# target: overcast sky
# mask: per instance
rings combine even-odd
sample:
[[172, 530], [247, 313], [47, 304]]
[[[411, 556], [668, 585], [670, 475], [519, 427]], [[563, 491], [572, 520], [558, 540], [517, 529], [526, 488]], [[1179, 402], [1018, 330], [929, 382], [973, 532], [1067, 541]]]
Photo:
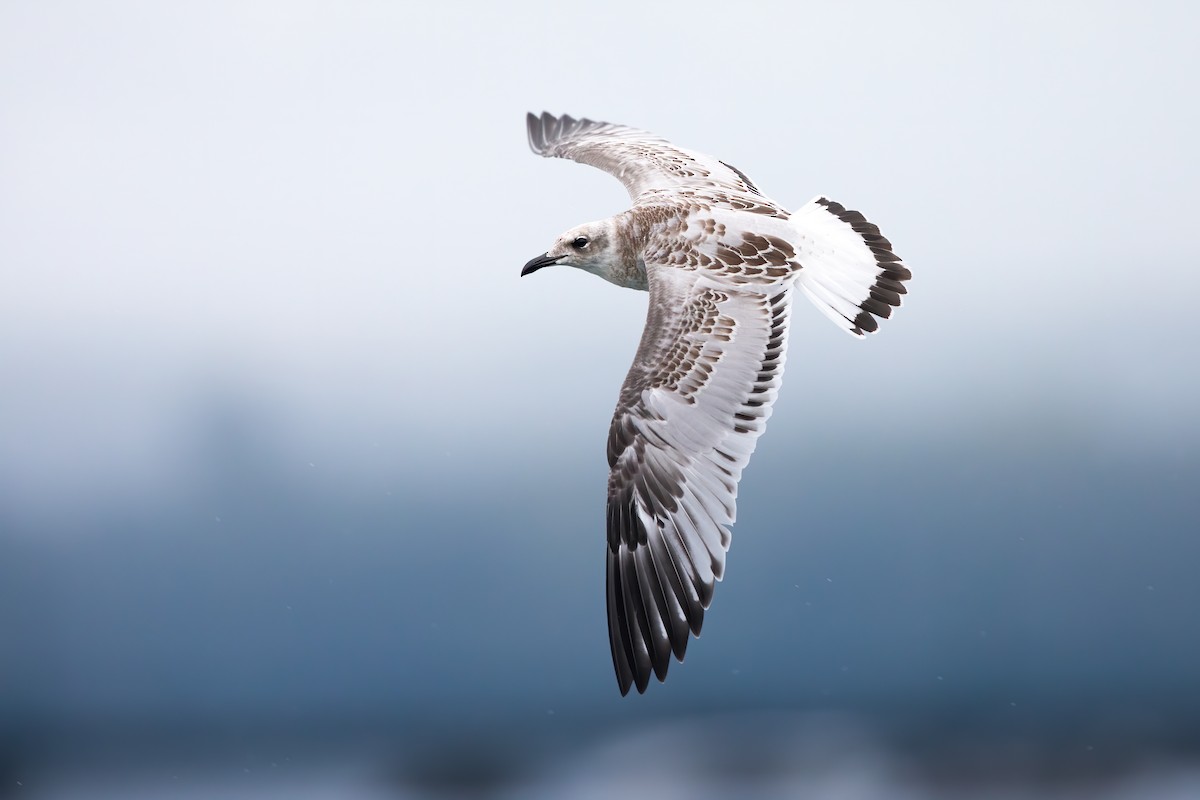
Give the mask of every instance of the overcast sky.
[[[1, 482], [16, 493], [67, 486], [140, 491], [184, 460], [179, 443], [196, 407], [223, 398], [259, 406], [304, 460], [350, 439], [408, 451], [415, 463], [443, 454], [501, 461], [518, 433], [532, 458], [549, 448], [602, 450], [603, 431], [640, 331], [646, 298], [567, 269], [518, 280], [519, 267], [569, 226], [624, 210], [628, 199], [615, 179], [576, 164], [536, 159], [525, 146], [524, 112], [543, 109], [640, 126], [738, 165], [777, 201], [794, 207], [823, 192], [874, 219], [915, 271], [910, 300], [877, 337], [855, 343], [804, 304], [794, 316], [789, 372], [772, 436], [808, 431], [835, 441], [851, 434], [954, 441], [971, 431], [1043, 430], [1120, 451], [1156, 452], [1196, 444], [1200, 404], [1190, 303], [1200, 290], [1194, 186], [1200, 184], [1197, 19], [1190, 3], [815, 4], [631, 3], [472, 6], [386, 3], [44, 3], [0, 5], [0, 408]], [[882, 403], [906, 420], [901, 427], [873, 412]]]

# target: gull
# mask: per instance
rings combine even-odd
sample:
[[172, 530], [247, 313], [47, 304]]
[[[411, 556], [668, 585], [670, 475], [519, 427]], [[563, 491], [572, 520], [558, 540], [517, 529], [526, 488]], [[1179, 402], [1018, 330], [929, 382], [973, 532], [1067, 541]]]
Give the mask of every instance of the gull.
[[672, 657], [682, 662], [690, 636], [698, 636], [717, 581], [722, 580], [735, 512], [738, 482], [771, 413], [782, 380], [791, 301], [797, 289], [843, 330], [858, 338], [870, 333], [899, 306], [911, 274], [876, 227], [859, 213], [821, 195], [792, 212], [765, 196], [741, 170], [721, 160], [676, 146], [652, 133], [621, 125], [528, 113], [528, 141], [536, 155], [569, 159], [607, 171], [622, 181], [633, 202], [627, 211], [565, 231], [544, 254], [525, 263], [521, 276], [555, 265], [575, 267], [623, 287], [649, 292], [647, 320], [634, 360], [622, 387], [607, 439], [608, 462], [606, 584], [609, 640], [619, 691], [645, 693], [651, 674], [664, 682]]

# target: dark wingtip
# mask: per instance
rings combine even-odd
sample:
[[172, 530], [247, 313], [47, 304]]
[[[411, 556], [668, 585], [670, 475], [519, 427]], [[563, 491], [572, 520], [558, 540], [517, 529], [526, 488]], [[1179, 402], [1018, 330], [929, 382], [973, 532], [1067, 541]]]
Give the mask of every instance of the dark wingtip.
[[568, 114], [556, 116], [544, 110], [540, 115], [527, 111], [527, 130], [530, 147], [538, 155], [549, 156], [551, 148], [562, 139], [583, 132], [608, 125], [583, 117], [577, 119]]
[[685, 635], [682, 637], [677, 637], [673, 636], [670, 640], [672, 653], [676, 660], [682, 663], [686, 653], [689, 637]]
[[548, 142], [557, 138], [559, 134], [559, 120], [548, 112], [543, 112], [541, 119], [544, 136]]
[[527, 131], [530, 148], [535, 153], [541, 155], [544, 151], [546, 145], [540, 117], [531, 112], [527, 112]]
[[625, 626], [622, 617], [623, 590], [617, 555], [612, 548], [608, 548], [607, 555], [606, 588], [610, 644], [613, 663], [619, 689], [622, 697], [627, 695], [633, 683], [633, 654], [626, 636]]

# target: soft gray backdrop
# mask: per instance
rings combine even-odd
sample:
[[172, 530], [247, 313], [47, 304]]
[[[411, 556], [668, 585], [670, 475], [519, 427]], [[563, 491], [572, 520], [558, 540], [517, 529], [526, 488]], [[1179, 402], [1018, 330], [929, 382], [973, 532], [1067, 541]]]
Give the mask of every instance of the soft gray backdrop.
[[[399, 738], [496, 730], [568, 742], [598, 724], [638, 727], [687, 712], [826, 709], [939, 729], [1015, 730], [1018, 738], [1060, 729], [1072, 749], [1097, 730], [1150, 732], [1173, 747], [1196, 737], [1200, 397], [1193, 305], [1200, 292], [1194, 187], [1200, 182], [1197, 17], [1189, 4], [526, 4], [490, 7], [377, 3], [7, 3], [0, 5], [0, 718], [10, 745], [0, 778], [100, 741], [172, 731], [324, 731], [345, 741], [366, 728]], [[516, 277], [564, 228], [626, 208], [622, 186], [601, 172], [528, 153], [523, 113], [543, 109], [640, 126], [735, 164], [786, 206], [825, 193], [875, 220], [914, 270], [910, 300], [876, 337], [856, 343], [802, 302], [795, 311], [785, 390], [745, 481], [727, 577], [689, 661], [643, 698], [618, 699], [607, 652], [603, 602], [603, 440], [616, 393], [639, 336], [646, 298], [568, 269]]]

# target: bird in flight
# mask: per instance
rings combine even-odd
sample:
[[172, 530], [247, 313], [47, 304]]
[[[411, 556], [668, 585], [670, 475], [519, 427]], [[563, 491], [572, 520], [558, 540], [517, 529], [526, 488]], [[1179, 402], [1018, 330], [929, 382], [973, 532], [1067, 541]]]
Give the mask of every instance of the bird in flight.
[[606, 591], [610, 646], [619, 690], [645, 692], [652, 673], [663, 682], [672, 656], [682, 662], [690, 635], [698, 636], [717, 581], [723, 576], [739, 480], [769, 416], [782, 379], [791, 301], [797, 288], [837, 325], [857, 338], [871, 332], [899, 306], [911, 274], [875, 225], [837, 202], [819, 196], [792, 213], [767, 197], [738, 168], [704, 154], [682, 149], [651, 133], [622, 125], [533, 113], [526, 116], [530, 147], [537, 155], [570, 159], [607, 171], [625, 184], [633, 207], [610, 218], [580, 225], [560, 235], [546, 252], [525, 263], [521, 276], [558, 264], [582, 269], [620, 286], [649, 292], [648, 314], [641, 341], [620, 393], [608, 436], [607, 552]]

